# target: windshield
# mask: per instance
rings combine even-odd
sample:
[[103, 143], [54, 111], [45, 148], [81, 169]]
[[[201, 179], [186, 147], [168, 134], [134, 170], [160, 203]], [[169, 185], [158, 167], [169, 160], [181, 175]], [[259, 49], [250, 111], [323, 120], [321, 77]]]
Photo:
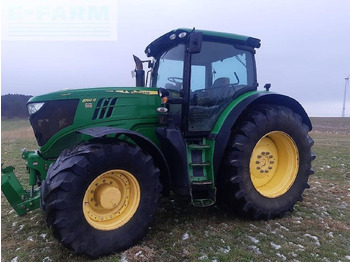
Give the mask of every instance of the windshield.
[[184, 58], [184, 46], [185, 45], [181, 44], [166, 52], [157, 60], [156, 64], [156, 68], [154, 72], [152, 84], [153, 87], [164, 88], [172, 90], [180, 91], [182, 87], [183, 70]]

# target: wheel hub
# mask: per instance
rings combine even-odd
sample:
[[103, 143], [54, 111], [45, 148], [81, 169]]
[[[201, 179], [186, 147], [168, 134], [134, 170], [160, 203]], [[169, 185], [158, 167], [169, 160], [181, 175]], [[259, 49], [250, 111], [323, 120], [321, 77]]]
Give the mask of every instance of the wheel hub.
[[97, 188], [94, 195], [97, 203], [101, 205], [104, 209], [112, 209], [114, 208], [120, 203], [121, 199], [121, 193], [119, 189], [110, 185], [106, 184], [103, 184], [103, 185]]
[[91, 183], [86, 191], [83, 202], [83, 212], [85, 217], [89, 224], [98, 229], [103, 230], [112, 230], [120, 227], [129, 221], [136, 211], [140, 201], [140, 190], [138, 182], [132, 174], [124, 170], [110, 170], [100, 175]]
[[267, 137], [263, 137], [259, 142], [255, 148], [252, 155], [251, 160], [251, 175], [253, 182], [256, 187], [260, 187], [268, 183], [275, 173], [278, 162], [278, 156], [277, 149], [274, 143], [271, 139]]
[[265, 197], [274, 198], [282, 195], [287, 192], [294, 182], [296, 178], [299, 166], [299, 155], [297, 147], [295, 143], [291, 137], [285, 133], [280, 131], [275, 131], [267, 134], [258, 141], [251, 155], [249, 168], [252, 182], [256, 190]]

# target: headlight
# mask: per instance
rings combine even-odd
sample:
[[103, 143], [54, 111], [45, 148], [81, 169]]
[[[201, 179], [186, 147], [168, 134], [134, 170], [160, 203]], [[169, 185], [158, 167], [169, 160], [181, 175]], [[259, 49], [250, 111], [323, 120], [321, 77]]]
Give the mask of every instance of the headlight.
[[46, 103], [31, 103], [27, 105], [28, 111], [30, 116], [31, 115], [35, 113], [40, 110], [40, 108]]

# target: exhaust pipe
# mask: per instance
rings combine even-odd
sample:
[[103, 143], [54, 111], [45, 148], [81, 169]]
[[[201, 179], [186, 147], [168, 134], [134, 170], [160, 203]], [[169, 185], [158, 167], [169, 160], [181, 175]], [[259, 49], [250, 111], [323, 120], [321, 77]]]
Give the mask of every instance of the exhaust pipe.
[[139, 87], [145, 87], [145, 70], [144, 72], [142, 62], [137, 56], [133, 55], [133, 56], [135, 63], [136, 82], [136, 86]]

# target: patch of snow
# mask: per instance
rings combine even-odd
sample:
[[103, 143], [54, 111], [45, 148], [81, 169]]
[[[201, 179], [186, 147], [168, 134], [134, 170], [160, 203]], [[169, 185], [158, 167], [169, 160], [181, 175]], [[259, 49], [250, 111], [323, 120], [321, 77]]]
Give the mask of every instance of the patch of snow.
[[142, 251], [140, 251], [136, 253], [135, 256], [137, 257], [138, 256], [142, 256]]
[[[251, 227], [255, 229], [258, 229], [258, 227], [253, 224], [250, 224], [250, 228]], [[350, 189], [349, 190], [350, 192]]]
[[22, 230], [24, 227], [24, 225], [20, 225], [20, 227], [18, 231]]
[[248, 248], [252, 250], [255, 254], [259, 255], [262, 254], [262, 253], [258, 247], [256, 246], [248, 246]]
[[218, 250], [226, 254], [230, 252], [231, 249], [230, 246], [225, 247], [227, 248], [221, 248]]
[[17, 262], [18, 261], [18, 257], [17, 256], [10, 261], [12, 262]]
[[225, 241], [222, 239], [221, 240], [221, 241], [224, 245]]
[[347, 203], [343, 201], [342, 203], [341, 201], [341, 205], [340, 203], [339, 208], [343, 209], [347, 209], [348, 208], [348, 204]]
[[332, 167], [328, 165], [325, 167], [329, 169]]
[[[292, 242], [289, 242], [289, 245], [291, 245], [295, 246], [295, 250], [298, 251], [305, 251], [305, 247], [300, 244], [296, 244]], [[299, 237], [298, 240], [298, 241], [302, 241]]]
[[15, 227], [17, 223], [18, 222], [13, 222], [12, 227]]
[[33, 242], [35, 240], [31, 237], [28, 237], [27, 240]]
[[182, 240], [187, 240], [189, 238], [189, 234], [187, 232], [182, 236]]
[[16, 248], [15, 252], [16, 250], [16, 252], [20, 250], [22, 248], [19, 247], [17, 248]]
[[254, 243], [256, 243], [254, 244], [261, 242], [259, 240], [251, 236], [246, 236]]
[[[14, 211], [14, 209], [11, 209], [8, 213], [8, 214], [12, 214]], [[17, 258], [17, 257], [16, 256], [16, 258]]]
[[52, 262], [53, 260], [48, 257], [46, 257], [41, 261], [44, 262]]
[[296, 246], [299, 247], [298, 251], [305, 251], [305, 247], [299, 244]]
[[311, 234], [304, 234], [304, 237], [307, 237], [312, 239], [317, 246], [320, 246], [320, 243], [318, 237], [310, 235]]
[[128, 262], [128, 259], [127, 261], [125, 253], [124, 251], [121, 255], [121, 259], [120, 262]]
[[329, 232], [328, 235], [333, 238], [334, 236], [333, 232]]
[[278, 253], [275, 254], [283, 260], [281, 261], [286, 261], [286, 257], [282, 254]]
[[279, 250], [281, 247], [281, 245], [276, 244], [272, 242], [270, 243], [273, 248], [277, 250]]
[[205, 254], [202, 255], [202, 256], [197, 259], [202, 260], [208, 259], [208, 256]]
[[267, 236], [265, 233], [259, 232], [258, 236], [259, 235], [265, 237]]
[[47, 234], [44, 234], [44, 233], [40, 235], [43, 239], [45, 239]]
[[288, 231], [286, 232], [290, 231], [288, 228], [281, 225], [280, 224], [280, 228], [283, 230]]
[[349, 260], [350, 260], [350, 255], [345, 256], [346, 259]]
[[292, 252], [290, 253], [289, 254], [293, 257], [298, 257], [298, 255], [296, 253]]

